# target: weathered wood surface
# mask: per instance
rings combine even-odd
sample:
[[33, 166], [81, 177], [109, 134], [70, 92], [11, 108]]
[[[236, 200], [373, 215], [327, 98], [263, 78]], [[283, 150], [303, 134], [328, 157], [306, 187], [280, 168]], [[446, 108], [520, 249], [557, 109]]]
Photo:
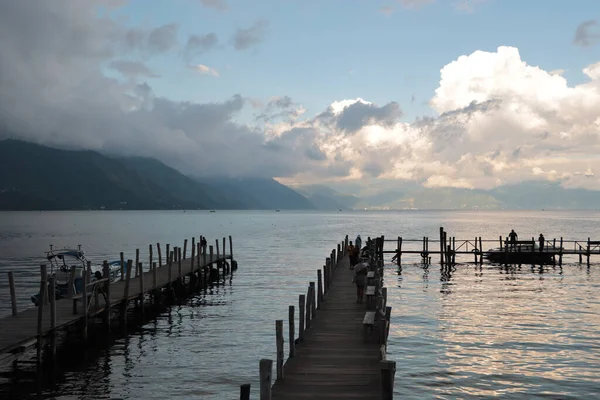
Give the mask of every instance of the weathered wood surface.
[[[10, 352], [35, 339], [37, 334], [38, 314], [38, 308], [33, 306], [14, 316], [10, 315], [0, 319], [0, 354]], [[73, 300], [65, 299], [56, 300], [56, 328], [59, 329], [77, 322], [84, 317], [83, 304], [80, 300], [77, 306], [78, 313], [73, 315]], [[110, 300], [111, 308], [124, 300], [126, 282], [122, 280], [110, 284]], [[169, 284], [168, 268], [166, 264], [156, 270], [156, 288], [161, 288]], [[128, 300], [135, 299], [140, 296], [140, 277], [129, 281]], [[143, 290], [147, 293], [155, 289], [152, 271], [145, 271], [143, 275]], [[104, 298], [99, 294], [99, 308], [93, 307], [94, 301], [92, 297], [89, 315], [90, 317], [99, 314], [105, 310]], [[45, 309], [42, 324], [43, 335], [47, 334], [50, 329], [51, 320], [50, 311]], [[216, 256], [211, 257], [207, 255], [206, 262], [200, 262], [201, 268], [221, 260], [230, 259], [230, 255], [222, 255], [218, 260]], [[182, 270], [191, 271], [191, 259], [182, 260]], [[172, 281], [179, 279], [178, 273], [172, 273]], [[196, 264], [195, 270], [199, 270]], [[177, 268], [174, 264], [172, 268]]]
[[365, 314], [364, 305], [356, 303], [356, 288], [352, 281], [352, 272], [349, 268], [348, 256], [341, 260], [332, 279], [331, 286], [312, 323], [311, 328], [306, 331], [303, 342], [295, 347], [295, 357], [289, 358], [284, 367], [284, 379], [276, 381], [272, 389], [272, 398], [281, 400], [310, 399], [357, 399], [368, 400], [380, 398], [380, 348], [376, 339], [363, 342], [363, 319]]

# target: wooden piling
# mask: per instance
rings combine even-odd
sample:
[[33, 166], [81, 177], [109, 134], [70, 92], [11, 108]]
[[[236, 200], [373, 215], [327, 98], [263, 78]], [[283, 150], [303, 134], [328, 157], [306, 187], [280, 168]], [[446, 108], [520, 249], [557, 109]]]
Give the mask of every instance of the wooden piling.
[[183, 259], [185, 260], [187, 256], [187, 249], [188, 239], [184, 239], [183, 255]]
[[193, 275], [195, 268], [194, 264], [196, 247], [195, 242], [195, 237], [192, 237], [191, 251], [190, 274]]
[[182, 249], [178, 247], [177, 249], [178, 267], [178, 274], [180, 280], [182, 277]]
[[229, 235], [229, 243], [230, 255], [232, 261], [233, 259], [233, 252], [232, 237], [233, 236]]
[[300, 343], [304, 340], [305, 322], [305, 306], [306, 296], [302, 294], [300, 295], [299, 296], [299, 334], [298, 339]]
[[42, 335], [43, 321], [43, 314], [44, 310], [45, 300], [48, 296], [47, 291], [47, 266], [43, 264], [40, 267], [41, 276], [40, 285], [40, 297], [38, 301], [38, 310], [37, 333], [37, 364], [40, 365], [42, 360], [43, 339]]
[[315, 319], [314, 318], [316, 314], [316, 299], [317, 295], [315, 286], [315, 282], [310, 282], [311, 294], [311, 319]]
[[68, 286], [68, 299], [72, 299], [75, 291], [74, 288], [76, 271], [76, 267], [75, 266], [71, 266], [70, 271]]
[[54, 290], [56, 284], [55, 277], [53, 276], [49, 278], [50, 296], [50, 305], [50, 346], [51, 356], [53, 360], [55, 360], [56, 354], [56, 345], [57, 341], [56, 332], [56, 298]]
[[272, 360], [268, 359], [261, 359], [259, 363], [260, 390], [260, 400], [271, 400], [272, 370]]
[[[87, 286], [90, 281], [89, 275], [86, 271], [83, 275], [82, 302], [84, 312], [83, 330], [82, 334], [84, 342], [87, 342], [88, 328], [88, 295]], [[87, 270], [91, 270], [91, 261], [87, 261]]]
[[443, 240], [444, 236], [444, 232], [443, 227], [440, 227], [439, 234], [440, 232], [440, 264], [444, 265], [444, 244]]
[[397, 239], [397, 246], [396, 263], [399, 267], [401, 264], [402, 246], [402, 237], [398, 236]]
[[122, 316], [123, 320], [126, 320], [126, 315], [129, 296], [129, 291], [131, 275], [132, 265], [132, 261], [130, 258], [127, 262], [127, 266], [125, 284], [124, 293], [123, 298], [121, 304], [122, 311]]
[[153, 277], [152, 276], [153, 284], [153, 289], [157, 289], [157, 279], [158, 281], [157, 273], [158, 275], [157, 267], [157, 263], [155, 262], [154, 261], [152, 269]]
[[479, 259], [480, 265], [483, 264], [483, 251], [482, 238], [480, 235], [479, 239], [479, 243], [480, 255]]
[[162, 255], [161, 250], [160, 243], [158, 243], [156, 244], [158, 256], [158, 266], [159, 268], [162, 267]]
[[381, 378], [381, 400], [392, 400], [393, 398], [394, 379], [396, 370], [396, 362], [388, 360], [380, 360]]
[[283, 369], [284, 363], [284, 349], [283, 326], [283, 320], [276, 320], [276, 342], [277, 356], [276, 363], [277, 379], [284, 379], [284, 373]]
[[104, 285], [105, 299], [105, 323], [108, 331], [110, 332], [110, 324], [111, 320], [110, 315], [110, 295], [111, 293], [110, 288], [111, 286], [110, 271], [108, 263], [105, 259], [103, 262], [103, 278], [107, 280]]
[[15, 316], [17, 315], [17, 309], [16, 294], [14, 276], [13, 271], [9, 271], [8, 274], [9, 286], [11, 302], [12, 315]]
[[124, 280], [125, 272], [125, 268], [124, 253], [122, 252], [120, 252], [120, 280]]
[[323, 300], [323, 293], [322, 276], [322, 272], [319, 268], [317, 271], [317, 299], [317, 307], [315, 308], [319, 309], [321, 308], [321, 304]]
[[138, 272], [139, 261], [139, 257], [140, 253], [139, 248], [136, 248], [135, 259], [135, 263], [134, 265], [135, 269], [135, 273], [134, 277], [137, 277], [140, 272], [139, 270]]
[[140, 305], [140, 309], [142, 313], [142, 319], [144, 315], [144, 307], [145, 293], [144, 286], [143, 267], [143, 263], [139, 262], [139, 269], [140, 273], [139, 278], [140, 296], [139, 297]]
[[289, 307], [288, 325], [289, 341], [289, 356], [290, 358], [295, 356], [295, 308], [292, 304]]
[[251, 385], [249, 384], [242, 384], [240, 387], [240, 400], [250, 400], [250, 393]]
[[306, 300], [306, 307], [305, 312], [306, 316], [305, 321], [306, 329], [308, 330], [311, 326], [311, 312], [312, 308], [311, 304], [312, 298], [311, 292], [311, 288], [310, 284], [307, 291]]

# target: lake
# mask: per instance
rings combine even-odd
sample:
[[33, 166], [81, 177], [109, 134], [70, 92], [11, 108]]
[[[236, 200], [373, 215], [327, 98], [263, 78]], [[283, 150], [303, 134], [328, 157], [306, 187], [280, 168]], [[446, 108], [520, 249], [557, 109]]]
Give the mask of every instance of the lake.
[[[138, 247], [145, 261], [148, 244], [182, 245], [184, 239], [204, 235], [212, 245], [215, 238], [233, 235], [234, 254], [239, 266], [231, 282], [214, 290], [200, 293], [183, 305], [175, 306], [131, 335], [118, 339], [109, 346], [99, 345], [96, 355], [64, 371], [54, 387], [46, 387], [41, 399], [192, 399], [237, 399], [240, 384], [252, 383], [252, 399], [258, 395], [258, 363], [261, 358], [275, 358], [275, 319], [287, 319], [289, 305], [294, 305], [336, 244], [348, 233], [351, 241], [359, 232], [364, 240], [368, 236], [438, 239], [440, 225], [458, 239], [484, 238], [495, 239], [514, 228], [521, 238], [537, 237], [600, 240], [600, 213], [591, 211], [357, 211], [353, 212], [195, 211], [106, 211], [100, 212], [0, 212], [0, 316], [11, 314], [6, 272], [14, 270], [20, 310], [31, 306], [29, 298], [39, 285], [39, 266], [49, 245], [74, 247], [79, 244], [94, 263], [116, 258], [122, 250], [127, 258], [133, 258]], [[403, 257], [402, 270], [389, 263], [392, 256], [388, 254], [385, 279], [392, 313], [388, 350], [390, 358], [397, 361], [395, 391], [400, 399], [508, 398], [591, 398], [600, 391], [600, 257], [592, 257], [592, 266], [578, 264], [576, 258], [565, 258], [562, 267], [504, 269], [498, 266], [460, 263], [450, 276], [440, 274], [437, 256], [432, 256], [432, 265], [425, 269], [416, 258]], [[0, 398], [38, 398], [34, 388], [16, 384], [6, 377], [0, 378]], [[386, 250], [395, 248], [394, 243], [386, 243]]]

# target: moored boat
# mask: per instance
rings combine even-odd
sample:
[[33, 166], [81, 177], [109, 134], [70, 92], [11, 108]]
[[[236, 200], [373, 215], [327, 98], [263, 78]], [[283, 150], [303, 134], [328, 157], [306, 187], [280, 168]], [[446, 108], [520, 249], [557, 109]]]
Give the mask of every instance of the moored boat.
[[[56, 300], [68, 296], [69, 286], [71, 279], [71, 267], [75, 267], [75, 273], [73, 281], [73, 294], [81, 293], [83, 289], [83, 281], [84, 274], [87, 270], [88, 261], [80, 246], [76, 249], [67, 248], [55, 249], [51, 246], [50, 250], [45, 253], [45, 257], [50, 264], [50, 269], [48, 272], [48, 277], [54, 277], [55, 284], [53, 289]], [[109, 269], [109, 277], [114, 280], [120, 279], [120, 273], [121, 265], [120, 261], [112, 261], [108, 263]], [[102, 278], [102, 265], [97, 266], [90, 266], [90, 282], [97, 280]], [[40, 293], [39, 292], [31, 296], [31, 301], [37, 306], [39, 301]], [[51, 288], [48, 288], [50, 294], [52, 292]]]
[[484, 258], [493, 263], [510, 264], [552, 264], [554, 261], [554, 252], [541, 251], [538, 245], [532, 242], [511, 244], [509, 241], [508, 245], [501, 248], [494, 248], [484, 252]]

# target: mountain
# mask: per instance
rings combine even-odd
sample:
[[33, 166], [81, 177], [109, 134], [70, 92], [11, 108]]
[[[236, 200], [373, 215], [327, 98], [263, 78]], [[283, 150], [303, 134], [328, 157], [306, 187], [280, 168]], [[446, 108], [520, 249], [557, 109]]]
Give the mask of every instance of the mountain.
[[594, 209], [596, 210], [600, 208], [600, 191], [596, 191], [579, 188], [563, 188], [558, 182], [540, 181], [531, 181], [514, 184], [504, 185], [490, 190], [489, 193], [504, 204], [507, 208], [530, 209]]
[[68, 151], [15, 140], [0, 141], [0, 210], [56, 210], [107, 209], [314, 209], [313, 205], [303, 196], [271, 179], [246, 179], [214, 178], [199, 182], [156, 160], [144, 158], [111, 157], [91, 151]]
[[360, 199], [353, 195], [348, 195], [342, 194], [335, 190], [325, 185], [307, 185], [294, 188], [296, 191], [304, 196], [319, 210], [327, 210], [350, 209], [354, 208]]
[[[511, 209], [600, 209], [600, 191], [564, 188], [558, 182], [536, 181], [529, 181], [520, 183], [500, 186], [490, 190], [455, 188], [426, 188], [412, 184], [402, 185], [397, 188], [390, 188], [388, 183], [382, 188], [372, 187], [370, 191], [354, 197], [354, 204], [348, 208], [361, 209]], [[335, 190], [331, 189], [325, 190], [317, 189], [313, 186], [297, 187], [298, 191], [304, 194], [318, 207], [331, 207], [339, 198], [347, 195], [340, 193], [342, 189]], [[317, 195], [319, 201], [314, 200]]]
[[305, 197], [288, 187], [271, 178], [237, 178], [215, 177], [202, 177], [196, 179], [201, 183], [233, 198], [243, 200], [244, 204], [241, 208], [263, 210], [271, 209], [294, 210], [312, 210], [316, 207]]

